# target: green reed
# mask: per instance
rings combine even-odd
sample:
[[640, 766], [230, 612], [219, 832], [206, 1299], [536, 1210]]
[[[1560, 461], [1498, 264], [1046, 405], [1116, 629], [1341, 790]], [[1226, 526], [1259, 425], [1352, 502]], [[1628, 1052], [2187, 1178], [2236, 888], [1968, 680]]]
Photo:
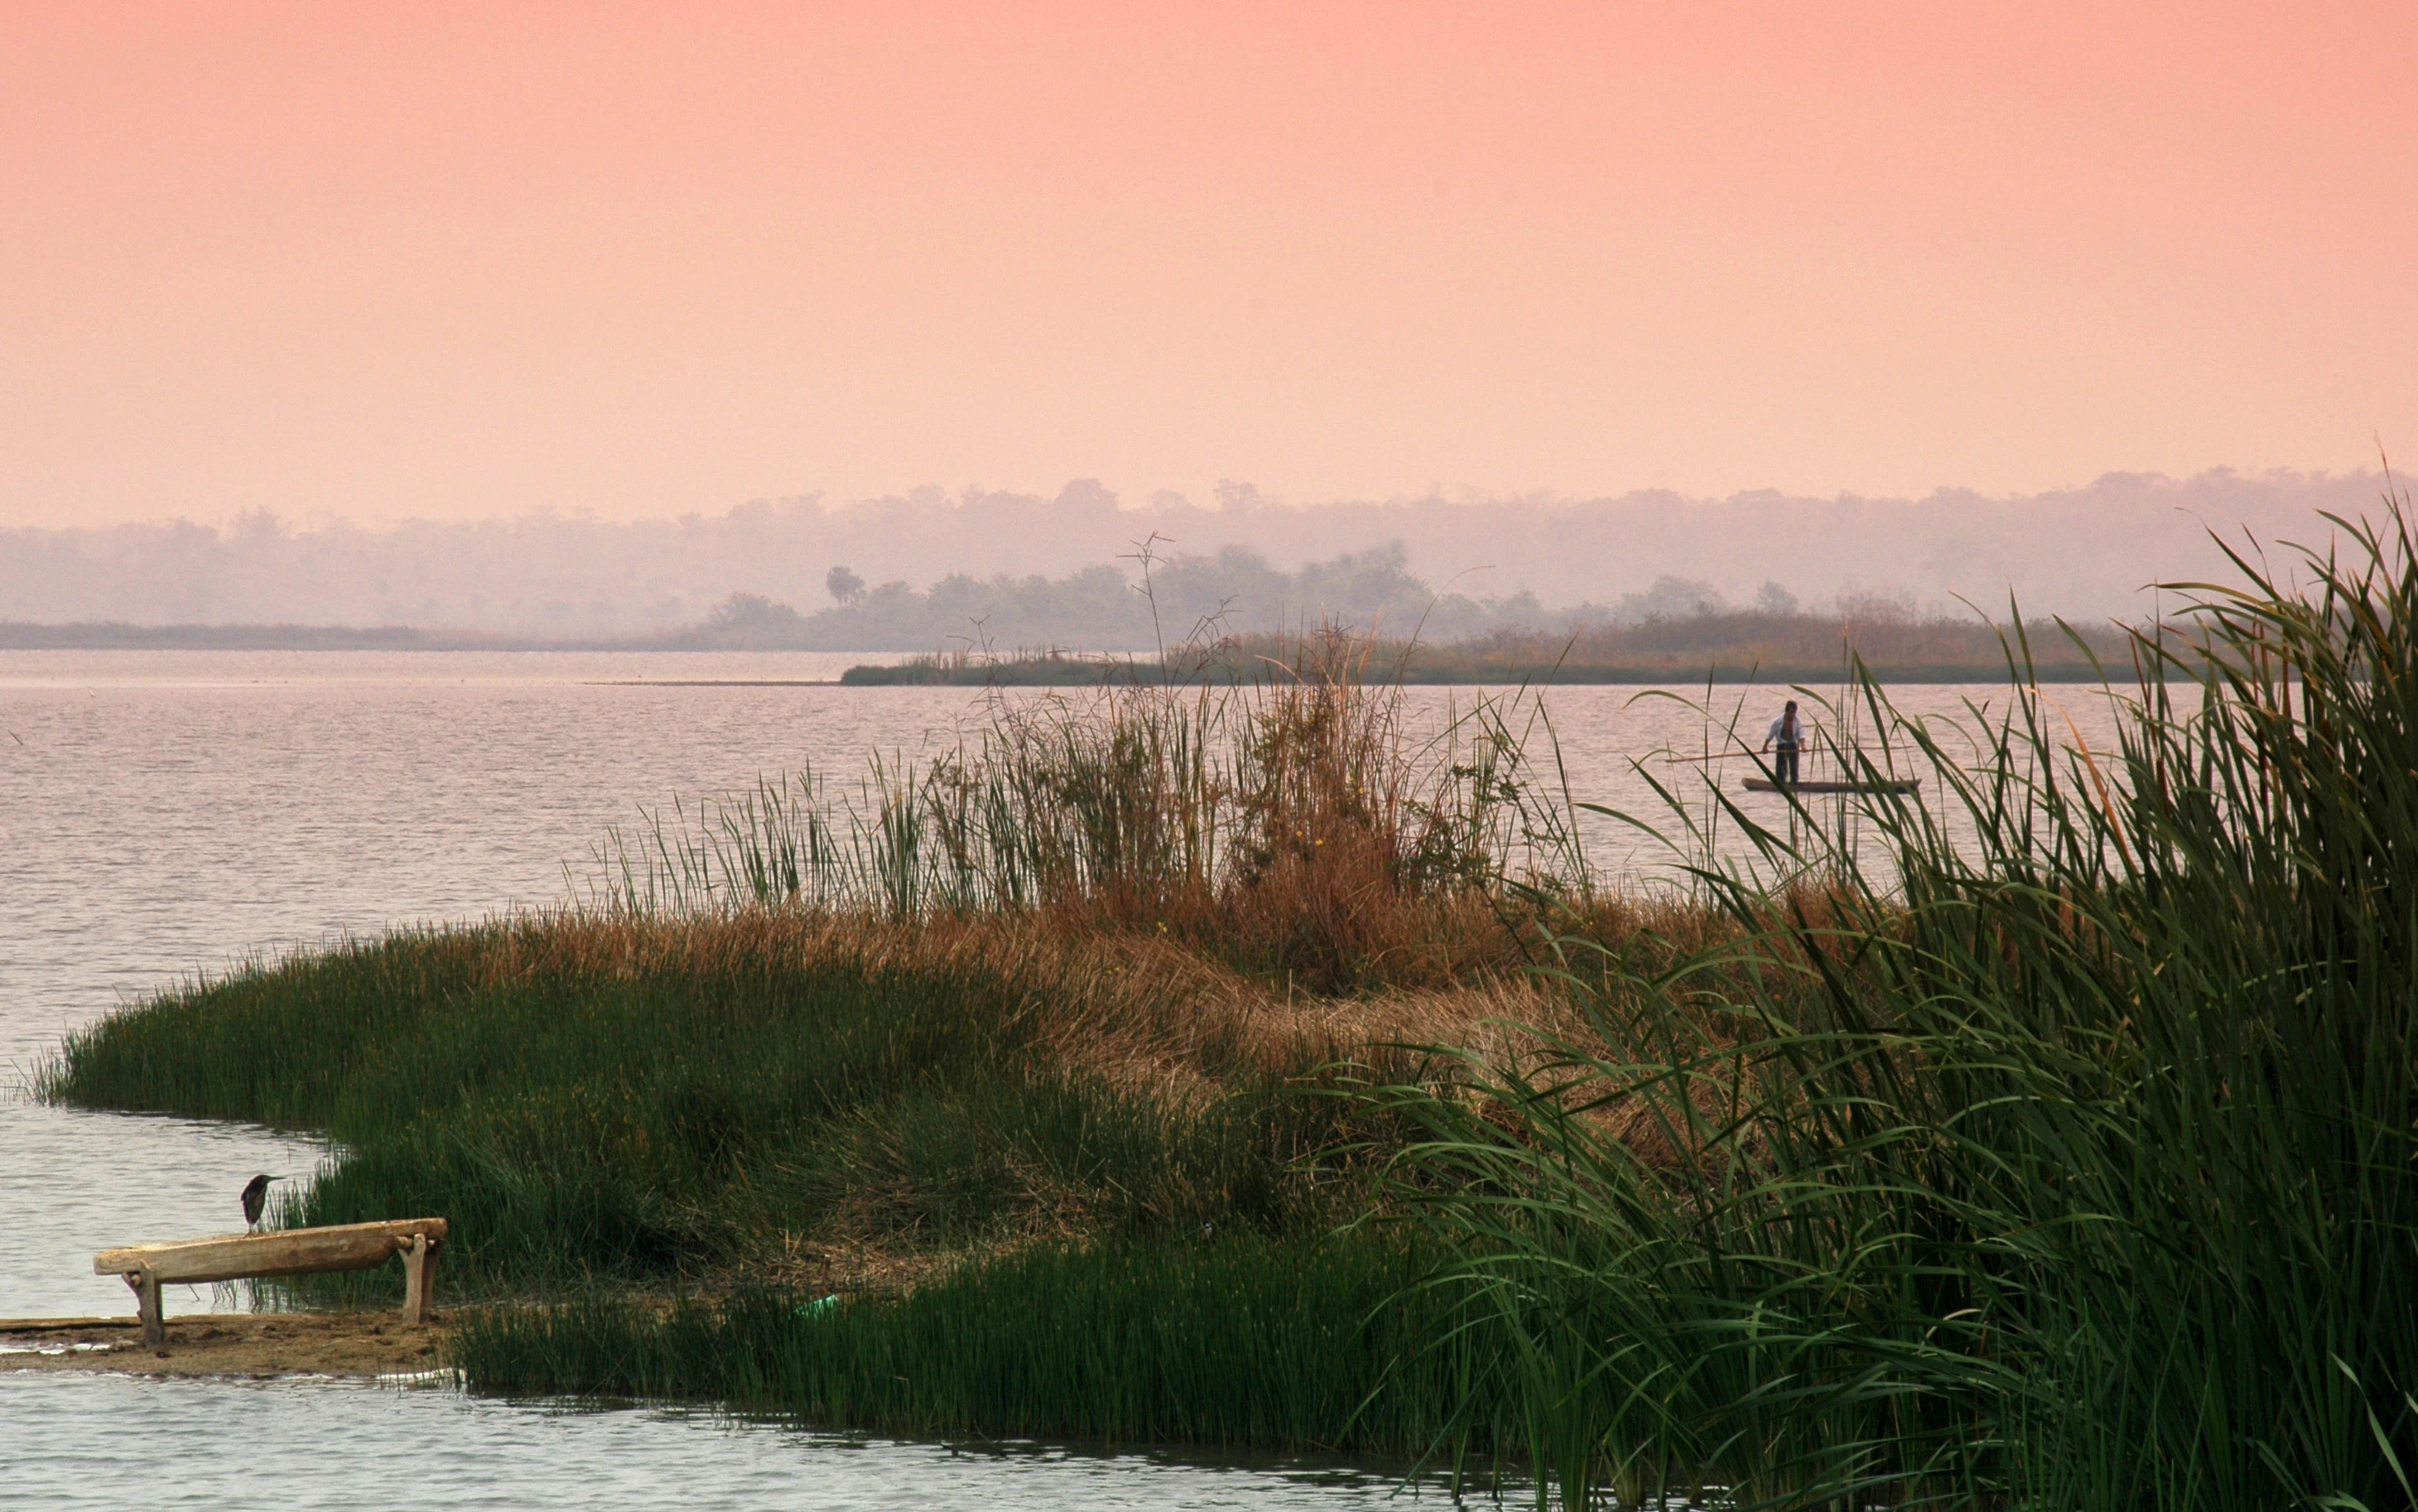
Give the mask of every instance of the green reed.
[[963, 1267], [900, 1295], [849, 1297], [817, 1306], [814, 1297], [758, 1291], [662, 1309], [616, 1298], [481, 1312], [465, 1320], [451, 1348], [475, 1390], [711, 1400], [826, 1425], [964, 1437], [1070, 1439], [1124, 1445], [1176, 1443], [1425, 1456], [1449, 1437], [1481, 1441], [1493, 1426], [1465, 1424], [1473, 1345], [1440, 1293], [1423, 1288], [1428, 1262], [1392, 1239], [1368, 1234], [1282, 1244], [1223, 1233], [1172, 1242], [1042, 1245]]
[[[2027, 645], [2010, 646], [2013, 703], [1951, 725], [1902, 717], [1869, 680], [1858, 690], [1871, 745], [1844, 754], [1870, 778], [1912, 761], [1932, 796], [1855, 800], [1864, 847], [1806, 809], [1786, 833], [1720, 800], [1785, 893], [1706, 863], [1695, 881], [1734, 913], [1745, 939], [1651, 973], [1566, 942], [1595, 1031], [1521, 1065], [1447, 1057], [1448, 1097], [1407, 1087], [1387, 1094], [1427, 1130], [1401, 1157], [1402, 1191], [1462, 1247], [1457, 1281], [1519, 1340], [1492, 1389], [1511, 1403], [1538, 1468], [1568, 1505], [1708, 1491], [1737, 1504], [2257, 1508], [2408, 1506], [2418, 1446], [2418, 582], [2408, 514], [2393, 500], [2381, 532], [2342, 523], [2351, 553], [2300, 560], [2305, 590], [2287, 590], [2246, 558], [2242, 590], [2201, 589], [2192, 650], [2144, 639], [2116, 750], [2090, 751], [2029, 677]], [[2178, 677], [2199, 681], [2196, 710], [2168, 696]], [[1975, 838], [1951, 842], [1950, 808]]]

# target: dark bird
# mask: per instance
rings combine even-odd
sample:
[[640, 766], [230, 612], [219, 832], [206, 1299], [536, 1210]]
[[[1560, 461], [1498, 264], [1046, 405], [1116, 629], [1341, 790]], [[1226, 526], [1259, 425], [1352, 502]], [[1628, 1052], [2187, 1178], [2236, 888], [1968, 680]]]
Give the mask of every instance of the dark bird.
[[246, 1184], [241, 1195], [241, 1205], [248, 1226], [254, 1230], [258, 1228], [265, 1208], [268, 1186], [274, 1181], [286, 1179], [264, 1174], [257, 1174]]

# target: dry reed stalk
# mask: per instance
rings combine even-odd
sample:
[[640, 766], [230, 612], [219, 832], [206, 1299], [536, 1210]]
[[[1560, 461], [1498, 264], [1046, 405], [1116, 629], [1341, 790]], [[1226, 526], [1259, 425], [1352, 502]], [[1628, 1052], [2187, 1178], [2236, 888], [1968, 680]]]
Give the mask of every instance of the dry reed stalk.
[[634, 847], [617, 833], [598, 854], [605, 875], [596, 898], [607, 913], [710, 912], [753, 904], [788, 904], [836, 915], [884, 911], [930, 923], [944, 915], [1044, 913], [1075, 931], [1167, 933], [1246, 970], [1318, 993], [1446, 985], [1526, 964], [1520, 931], [1504, 927], [1506, 885], [1536, 880], [1567, 896], [1587, 891], [1570, 820], [1526, 773], [1507, 708], [1492, 700], [1436, 732], [1416, 728], [1399, 682], [1370, 682], [1370, 642], [1331, 628], [1293, 642], [1267, 681], [1220, 689], [1131, 685], [1024, 704], [999, 699], [977, 736], [922, 771], [879, 763], [851, 797], [805, 775], [681, 810], [670, 829], [656, 816]]

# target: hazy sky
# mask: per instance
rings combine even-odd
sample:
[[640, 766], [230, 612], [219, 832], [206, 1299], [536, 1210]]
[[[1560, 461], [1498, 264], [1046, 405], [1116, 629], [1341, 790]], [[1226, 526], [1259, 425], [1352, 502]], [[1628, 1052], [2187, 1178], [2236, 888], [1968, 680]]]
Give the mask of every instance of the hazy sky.
[[2382, 440], [2418, 454], [2418, 4], [1799, 4], [752, 5], [139, 4], [0, 2], [0, 524], [79, 524], [268, 508], [368, 521], [588, 509], [612, 518], [723, 510], [751, 496], [882, 494], [925, 482], [1040, 491], [1089, 475], [1134, 499], [1242, 478], [1293, 500], [1446, 491], [2035, 491], [2117, 470], [2360, 466]]

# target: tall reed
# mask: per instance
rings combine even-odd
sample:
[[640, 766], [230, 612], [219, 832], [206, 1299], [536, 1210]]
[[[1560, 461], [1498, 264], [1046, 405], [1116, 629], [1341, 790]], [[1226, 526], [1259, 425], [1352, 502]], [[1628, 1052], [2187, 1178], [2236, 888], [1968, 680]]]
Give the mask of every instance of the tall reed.
[[1247, 1235], [1222, 1234], [1157, 1244], [1045, 1245], [969, 1264], [900, 1295], [834, 1298], [758, 1290], [664, 1310], [614, 1298], [470, 1314], [452, 1341], [452, 1356], [478, 1390], [721, 1400], [747, 1410], [895, 1432], [1351, 1450], [1424, 1456], [1463, 1412], [1464, 1377], [1452, 1318], [1438, 1294], [1418, 1288], [1425, 1261], [1397, 1243], [1362, 1236], [1277, 1245]]
[[1253, 682], [1134, 684], [1023, 698], [996, 691], [975, 730], [954, 750], [922, 765], [878, 757], [856, 784], [831, 784], [812, 769], [649, 818], [635, 833], [612, 832], [597, 853], [589, 901], [607, 911], [686, 911], [759, 905], [918, 916], [993, 910], [1048, 912], [1075, 924], [1172, 932], [1245, 965], [1328, 991], [1417, 978], [1425, 958], [1498, 930], [1488, 909], [1508, 881], [1564, 896], [1588, 886], [1569, 796], [1557, 771], [1529, 757], [1543, 712], [1523, 696], [1483, 697], [1428, 729], [1411, 715], [1396, 668], [1370, 665], [1372, 643], [1333, 629], [1299, 638]]
[[[1425, 1129], [1399, 1159], [1400, 1190], [1463, 1249], [1456, 1278], [1517, 1340], [1492, 1382], [1566, 1505], [1708, 1493], [1738, 1505], [2000, 1505], [2091, 1509], [2409, 1506], [2418, 1445], [2418, 573], [2406, 502], [2389, 498], [2381, 528], [2342, 522], [2348, 555], [2303, 554], [2298, 591], [2242, 557], [2242, 588], [2198, 588], [2192, 652], [2143, 638], [2115, 750], [2089, 750], [2030, 677], [2028, 644], [2008, 646], [2013, 703], [1954, 729], [1901, 716], [1869, 680], [1858, 691], [1874, 747], [1844, 754], [1870, 780], [1910, 759], [1975, 838], [1957, 844], [1940, 809], [1898, 794], [1852, 800], [1865, 846], [1804, 808], [1785, 830], [1722, 798], [1722, 819], [1760, 846], [1763, 876], [1801, 878], [1788, 893], [1706, 863], [1694, 878], [1738, 923], [1735, 940], [1654, 970], [1569, 939], [1565, 979], [1594, 1022], [1522, 1062], [1455, 1051], [1429, 1083], [1384, 1093]], [[2167, 677], [2197, 681], [2197, 708], [2169, 697]]]

